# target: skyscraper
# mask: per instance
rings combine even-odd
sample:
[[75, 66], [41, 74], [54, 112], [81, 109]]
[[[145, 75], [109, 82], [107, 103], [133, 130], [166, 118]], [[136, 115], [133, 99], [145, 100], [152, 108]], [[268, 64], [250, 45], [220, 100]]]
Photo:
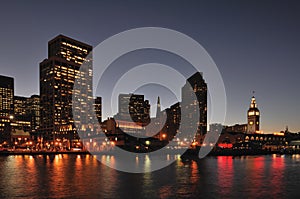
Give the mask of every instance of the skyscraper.
[[9, 139], [10, 131], [11, 131], [10, 124], [10, 119], [12, 119], [14, 111], [13, 99], [14, 97], [14, 79], [10, 77], [2, 76], [0, 74], [0, 140], [1, 142], [5, 141]]
[[16, 129], [23, 130], [26, 132], [30, 132], [31, 130], [31, 121], [30, 108], [28, 105], [29, 98], [25, 97], [18, 96], [14, 96], [14, 118], [11, 124], [13, 129]]
[[14, 113], [14, 105], [13, 101], [14, 95], [14, 79], [10, 77], [2, 76], [0, 74], [0, 116], [8, 116]]
[[28, 110], [27, 109], [29, 116], [30, 114], [31, 126], [31, 132], [37, 132], [40, 126], [40, 121], [41, 123], [40, 116], [40, 96], [36, 95], [32, 95], [28, 100], [27, 102]]
[[148, 124], [150, 121], [150, 105], [148, 100], [144, 100], [144, 95], [132, 94], [120, 94], [119, 97], [119, 111], [115, 118], [115, 119], [127, 121], [134, 121], [132, 122], [143, 124], [141, 125]]
[[260, 118], [260, 112], [257, 106], [256, 100], [254, 96], [253, 96], [251, 100], [250, 106], [247, 113], [248, 121], [247, 133], [248, 133], [252, 134], [257, 132], [258, 130], [259, 132]]
[[[80, 78], [79, 84], [83, 85], [86, 89], [73, 92], [76, 92], [84, 97], [92, 97], [92, 70], [91, 68], [85, 71], [79, 71], [81, 65], [84, 61], [86, 57], [92, 50], [92, 46], [89, 45], [62, 35], [59, 35], [48, 42], [48, 58], [40, 63], [40, 90], [41, 112], [41, 124], [40, 131], [46, 139], [54, 140], [55, 139], [66, 139], [70, 140], [79, 138], [75, 128], [72, 111], [72, 97], [73, 87], [76, 79]], [[79, 111], [84, 107], [78, 107]]]
[[15, 96], [14, 97], [14, 116], [19, 119], [25, 120], [29, 120], [29, 115], [27, 109], [28, 111], [28, 106], [27, 101], [28, 103], [28, 99], [27, 97]]
[[96, 116], [99, 122], [102, 122], [102, 98], [100, 97], [96, 97], [94, 100], [94, 107]]
[[14, 122], [19, 125], [15, 127], [20, 128], [24, 130], [29, 131], [32, 133], [37, 131], [40, 125], [40, 97], [37, 95], [33, 95], [30, 97], [14, 96]]
[[[199, 137], [207, 133], [207, 85], [201, 73], [197, 72], [187, 79], [186, 83], [182, 89], [182, 100], [181, 107], [182, 111], [181, 113], [184, 121], [181, 128], [183, 131], [190, 132], [193, 128], [195, 124], [194, 124], [192, 119], [199, 118], [198, 123], [198, 127], [197, 132], [192, 133], [196, 135], [196, 139], [200, 142]], [[187, 138], [190, 139], [195, 139], [193, 138]]]

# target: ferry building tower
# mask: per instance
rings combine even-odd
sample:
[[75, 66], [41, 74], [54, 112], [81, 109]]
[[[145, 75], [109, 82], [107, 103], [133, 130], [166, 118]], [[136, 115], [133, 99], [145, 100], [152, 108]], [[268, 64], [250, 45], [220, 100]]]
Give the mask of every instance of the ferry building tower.
[[255, 97], [253, 96], [251, 100], [250, 109], [249, 107], [248, 112], [247, 116], [248, 118], [247, 133], [249, 134], [253, 134], [257, 132], [255, 131], [259, 131], [260, 119], [260, 112], [258, 108], [257, 109], [257, 105]]

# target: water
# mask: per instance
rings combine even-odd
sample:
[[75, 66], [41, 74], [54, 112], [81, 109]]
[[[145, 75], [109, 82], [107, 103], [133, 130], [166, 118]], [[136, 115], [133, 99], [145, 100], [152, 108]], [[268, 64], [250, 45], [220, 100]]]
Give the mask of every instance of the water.
[[[177, 161], [166, 168], [155, 172], [142, 174], [130, 174], [117, 171], [103, 165], [92, 156], [88, 155], [81, 156], [73, 155], [58, 155], [54, 156], [14, 156], [0, 157], [0, 198], [260, 198], [264, 197], [271, 198], [298, 198], [300, 194], [300, 155], [288, 156], [264, 156], [235, 158], [229, 157], [208, 157], [202, 160], [184, 163]], [[115, 161], [114, 159], [103, 157], [110, 161]]]

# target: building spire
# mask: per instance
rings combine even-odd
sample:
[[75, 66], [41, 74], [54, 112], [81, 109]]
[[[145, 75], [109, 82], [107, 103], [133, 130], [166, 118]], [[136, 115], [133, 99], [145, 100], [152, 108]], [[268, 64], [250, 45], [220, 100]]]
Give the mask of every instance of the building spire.
[[158, 95], [157, 104], [156, 117], [157, 119], [161, 111], [160, 98]]

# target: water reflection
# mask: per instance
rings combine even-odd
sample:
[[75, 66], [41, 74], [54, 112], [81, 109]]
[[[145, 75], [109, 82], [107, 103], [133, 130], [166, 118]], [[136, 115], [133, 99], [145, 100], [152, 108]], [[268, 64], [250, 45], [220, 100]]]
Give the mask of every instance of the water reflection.
[[[299, 165], [300, 156], [270, 156], [248, 157], [232, 158], [234, 157], [208, 157], [202, 160], [194, 161], [182, 162], [178, 160], [169, 166], [161, 170], [155, 172], [140, 174], [132, 174], [120, 172], [103, 165], [97, 161], [96, 157], [89, 155], [57, 155], [53, 156], [16, 156], [0, 157], [0, 198], [13, 198], [17, 197], [28, 198], [200, 198], [209, 198], [213, 197], [220, 198], [260, 198], [264, 197], [273, 198], [284, 198], [292, 196], [297, 196], [300, 192], [297, 187], [300, 182], [300, 174]], [[151, 158], [141, 160], [138, 156], [135, 158], [136, 164], [143, 164], [146, 170], [151, 164]], [[113, 165], [118, 163], [117, 159], [113, 156], [103, 156], [100, 160], [104, 160]], [[176, 158], [176, 156], [166, 156], [166, 158]]]
[[219, 156], [221, 157], [217, 157], [217, 164], [218, 170], [217, 172], [218, 182], [220, 193], [223, 197], [228, 197], [231, 195], [232, 191], [233, 182], [234, 174], [233, 163], [233, 159], [230, 155], [229, 157], [223, 156]]

